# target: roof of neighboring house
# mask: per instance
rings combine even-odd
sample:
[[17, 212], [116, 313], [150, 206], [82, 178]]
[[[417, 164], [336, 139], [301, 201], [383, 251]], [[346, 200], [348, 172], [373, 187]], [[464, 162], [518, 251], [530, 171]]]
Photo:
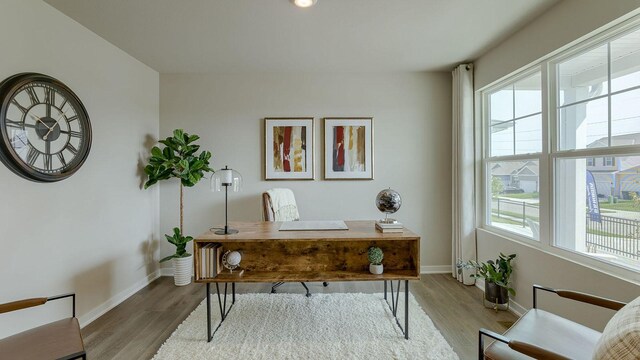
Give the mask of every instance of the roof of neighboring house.
[[539, 168], [538, 164], [532, 161], [528, 161], [523, 164], [523, 162], [507, 162], [497, 163], [492, 167], [491, 171], [491, 175], [495, 176], [514, 175], [539, 175]]
[[[636, 133], [632, 134], [618, 135], [611, 137], [611, 145], [614, 146], [637, 145], [640, 144], [640, 133]], [[608, 146], [608, 137], [604, 137], [594, 141], [587, 146], [587, 148], [591, 148], [606, 147]]]
[[[639, 174], [640, 176], [640, 165], [635, 165], [637, 166], [625, 167], [624, 170], [619, 171], [616, 173], [624, 173]], [[640, 159], [637, 159], [636, 162], [639, 163], [640, 163]]]

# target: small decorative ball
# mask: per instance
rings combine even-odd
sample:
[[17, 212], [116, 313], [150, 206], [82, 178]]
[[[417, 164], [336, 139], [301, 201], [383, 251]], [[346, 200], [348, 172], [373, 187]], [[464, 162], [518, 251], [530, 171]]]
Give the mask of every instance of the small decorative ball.
[[379, 192], [376, 198], [376, 206], [380, 211], [384, 213], [391, 214], [397, 212], [400, 208], [402, 204], [402, 200], [400, 194], [396, 191], [389, 188]]
[[222, 261], [224, 267], [230, 270], [232, 270], [238, 267], [241, 261], [241, 256], [240, 252], [236, 251], [228, 251], [223, 254]]

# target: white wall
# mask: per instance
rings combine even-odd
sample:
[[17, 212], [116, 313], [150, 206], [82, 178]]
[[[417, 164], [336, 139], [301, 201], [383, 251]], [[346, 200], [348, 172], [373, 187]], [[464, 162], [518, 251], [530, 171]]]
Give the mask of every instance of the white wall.
[[474, 61], [475, 65], [475, 88], [481, 88], [510, 73], [542, 57], [619, 18], [640, 7], [640, 0], [563, 0], [520, 30], [512, 35], [503, 42]]
[[[242, 172], [245, 183], [243, 192], [229, 194], [230, 220], [261, 220], [260, 193], [272, 187], [288, 187], [294, 189], [302, 219], [377, 219], [382, 216], [374, 206], [375, 195], [382, 189], [392, 187], [403, 196], [403, 206], [395, 216], [408, 227], [422, 236], [421, 265], [441, 266], [444, 271], [449, 271], [451, 244], [451, 77], [449, 73], [343, 74], [233, 74], [223, 75], [179, 74], [161, 75], [161, 90], [160, 133], [163, 138], [179, 127], [201, 136], [200, 145], [213, 152], [213, 167], [217, 169], [228, 165]], [[323, 157], [322, 118], [329, 116], [373, 116], [375, 126], [375, 181], [323, 181]], [[263, 117], [315, 116], [315, 181], [263, 181]], [[208, 180], [185, 191], [185, 231], [195, 236], [215, 225], [219, 226], [224, 221], [224, 193], [210, 193]], [[161, 184], [160, 217], [161, 231], [167, 233], [178, 223], [178, 181]], [[173, 249], [165, 243], [161, 254], [169, 254]]]
[[[475, 61], [476, 88], [480, 88], [570, 43], [639, 7], [640, 0], [563, 0], [541, 16], [513, 35], [501, 44]], [[640, 286], [614, 277], [522, 244], [511, 241], [489, 232], [480, 231], [478, 235], [478, 258], [482, 261], [496, 257], [499, 252], [518, 254], [514, 281], [518, 295], [513, 300], [526, 307], [532, 306], [531, 287], [533, 283], [555, 287], [579, 290], [626, 301], [640, 295]], [[601, 330], [612, 315], [612, 311], [579, 305], [567, 300], [542, 302], [542, 307], [571, 318], [584, 324]]]
[[[40, 0], [3, 0], [0, 9], [0, 42], [2, 49], [0, 60], [0, 80], [19, 72], [40, 72], [55, 77], [68, 85], [82, 100], [90, 115], [94, 137], [91, 152], [85, 164], [75, 175], [61, 182], [44, 184], [25, 181], [0, 164], [0, 249], [0, 303], [31, 297], [47, 296], [68, 292], [77, 292], [77, 309], [81, 324], [85, 324], [157, 275], [158, 220], [158, 190], [141, 191], [140, 159], [146, 156], [148, 146], [157, 140], [159, 123], [159, 74], [147, 67]], [[16, 332], [70, 314], [70, 301], [0, 316], [0, 338]]]

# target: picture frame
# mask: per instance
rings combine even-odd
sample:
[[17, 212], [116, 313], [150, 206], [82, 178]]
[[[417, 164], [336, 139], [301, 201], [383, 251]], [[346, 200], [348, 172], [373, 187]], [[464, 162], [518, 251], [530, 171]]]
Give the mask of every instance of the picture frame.
[[372, 117], [333, 117], [324, 119], [324, 178], [328, 180], [374, 180], [374, 123]]
[[265, 180], [314, 180], [314, 117], [270, 117], [264, 119], [265, 152], [264, 167]]

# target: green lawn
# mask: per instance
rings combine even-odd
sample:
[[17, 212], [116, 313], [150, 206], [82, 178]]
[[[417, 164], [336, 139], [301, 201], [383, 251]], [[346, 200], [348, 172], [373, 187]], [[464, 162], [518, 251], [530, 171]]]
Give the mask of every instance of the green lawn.
[[514, 199], [539, 199], [539, 193], [520, 193], [518, 194], [501, 194], [498, 196], [502, 197]]
[[498, 216], [494, 215], [492, 215], [492, 223], [502, 223], [512, 225], [516, 225], [522, 227], [522, 222], [520, 221], [514, 221], [510, 219], [506, 218], [499, 218]]
[[[500, 210], [500, 215], [508, 216], [517, 218], [522, 219], [522, 213], [518, 213], [507, 211]], [[539, 217], [528, 215], [526, 215], [526, 218], [531, 220], [538, 221], [539, 221]], [[492, 214], [497, 215], [498, 212], [497, 209], [492, 209]], [[522, 223], [521, 221], [520, 224]]]
[[635, 239], [636, 237], [637, 236], [633, 233], [627, 234], [620, 234], [612, 233], [604, 231], [592, 229], [587, 229], [587, 233], [597, 235], [599, 235], [607, 237], [613, 237], [629, 239]]
[[635, 206], [635, 203], [631, 200], [618, 200], [618, 203], [614, 204], [611, 204], [605, 200], [600, 202], [600, 207], [603, 209], [617, 210], [626, 211], [640, 212], [640, 207]]

